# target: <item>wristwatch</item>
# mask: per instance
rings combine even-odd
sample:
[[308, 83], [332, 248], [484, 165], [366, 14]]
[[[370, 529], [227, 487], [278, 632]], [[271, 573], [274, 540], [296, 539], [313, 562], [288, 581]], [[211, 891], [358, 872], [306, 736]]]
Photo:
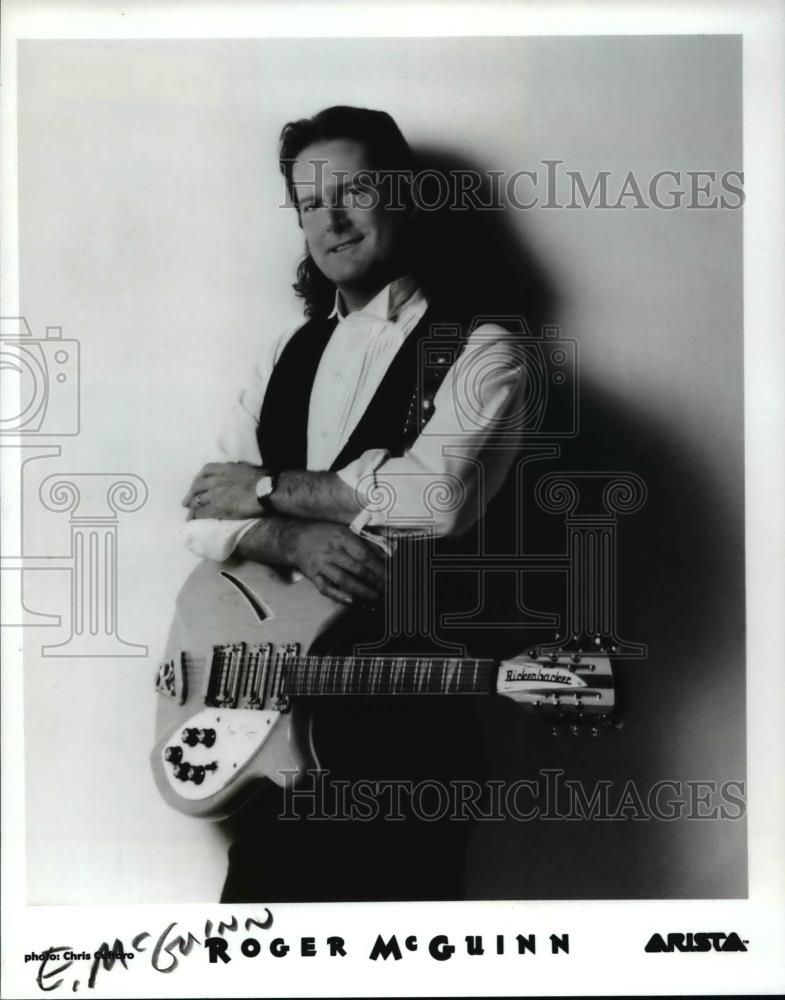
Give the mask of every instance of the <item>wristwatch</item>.
[[255, 488], [256, 496], [259, 504], [263, 512], [267, 515], [274, 513], [274, 507], [271, 499], [271, 495], [277, 487], [278, 476], [276, 474], [270, 475], [268, 474], [261, 477], [257, 482]]

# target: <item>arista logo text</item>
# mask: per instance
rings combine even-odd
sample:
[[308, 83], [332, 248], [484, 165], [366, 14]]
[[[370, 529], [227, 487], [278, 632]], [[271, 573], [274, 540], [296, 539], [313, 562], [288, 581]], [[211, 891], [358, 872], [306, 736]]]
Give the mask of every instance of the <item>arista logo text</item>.
[[722, 952], [746, 952], [748, 941], [740, 939], [737, 933], [710, 932], [670, 933], [664, 936], [658, 933], [654, 933], [645, 946], [645, 951], [650, 953], [665, 952], [707, 952], [711, 951]]

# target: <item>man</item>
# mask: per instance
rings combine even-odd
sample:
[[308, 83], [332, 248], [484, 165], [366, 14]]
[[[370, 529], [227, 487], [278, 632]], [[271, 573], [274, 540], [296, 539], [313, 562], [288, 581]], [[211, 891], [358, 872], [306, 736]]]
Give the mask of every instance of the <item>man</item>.
[[[417, 244], [417, 214], [410, 185], [415, 160], [396, 123], [386, 113], [338, 106], [283, 128], [279, 160], [307, 247], [295, 288], [305, 301], [307, 323], [276, 344], [241, 396], [221, 440], [221, 461], [206, 466], [196, 477], [183, 503], [190, 509], [185, 541], [200, 556], [225, 560], [230, 554], [287, 568], [310, 579], [321, 592], [356, 609], [378, 605], [385, 590], [387, 556], [401, 540], [426, 536], [457, 541], [478, 521], [507, 474], [516, 451], [514, 444], [498, 447], [498, 434], [522, 408], [523, 376], [514, 342], [502, 327], [485, 323], [469, 334], [467, 316], [456, 316], [457, 306], [434, 295]], [[466, 822], [428, 823], [414, 815], [412, 804], [396, 802], [369, 824], [280, 819], [281, 795], [274, 788], [258, 797], [241, 818], [222, 900], [460, 898]], [[445, 780], [477, 776], [482, 751], [471, 707], [418, 705], [333, 705], [316, 716], [317, 751], [333, 776], [349, 780]], [[446, 323], [459, 333], [459, 349], [424, 366], [422, 349], [435, 329]], [[379, 615], [358, 613], [356, 638], [372, 635]], [[363, 851], [376, 856], [375, 868], [360, 862]]]

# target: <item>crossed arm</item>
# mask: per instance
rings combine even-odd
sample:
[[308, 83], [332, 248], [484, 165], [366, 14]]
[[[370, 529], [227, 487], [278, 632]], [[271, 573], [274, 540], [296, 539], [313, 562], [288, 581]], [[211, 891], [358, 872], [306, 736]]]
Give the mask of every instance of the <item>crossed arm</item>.
[[345, 603], [360, 601], [371, 603], [377, 601], [385, 585], [385, 563], [381, 551], [375, 546], [363, 541], [346, 527], [362, 509], [353, 490], [334, 473], [295, 470], [282, 473], [279, 477], [274, 497], [277, 516], [262, 516], [254, 485], [264, 473], [264, 468], [245, 462], [207, 464], [197, 476], [182, 503], [189, 508], [189, 517], [234, 520], [257, 518], [256, 522], [241, 538], [235, 551], [244, 558], [297, 569], [314, 582], [321, 592]]
[[[280, 474], [274, 496], [275, 511], [288, 517], [323, 520], [348, 525], [363, 509], [354, 491], [335, 472], [313, 472], [302, 470], [291, 470]], [[245, 462], [228, 462], [207, 464], [197, 476], [183, 502], [190, 510], [190, 517], [197, 518], [240, 519], [260, 516], [260, 509], [255, 492], [256, 481], [265, 474], [264, 468]]]
[[[264, 516], [255, 495], [255, 484], [264, 473], [256, 437], [260, 409], [271, 366], [258, 368], [250, 387], [242, 394], [219, 444], [227, 461], [206, 465], [195, 479], [183, 503], [189, 508], [189, 547], [199, 555], [225, 559], [232, 550], [247, 558], [298, 569], [329, 595], [345, 601], [373, 599], [383, 585], [384, 560], [378, 546], [361, 537], [348, 527], [361, 512], [365, 527], [386, 532], [429, 531], [438, 535], [461, 534], [481, 515], [488, 500], [497, 492], [520, 447], [516, 416], [524, 411], [525, 380], [522, 359], [506, 331], [489, 323], [473, 332], [462, 357], [451, 369], [437, 393], [428, 432], [420, 435], [406, 454], [395, 458], [382, 450], [370, 450], [338, 472], [294, 470], [281, 473], [273, 498], [275, 516]], [[205, 546], [214, 537], [220, 544]]]

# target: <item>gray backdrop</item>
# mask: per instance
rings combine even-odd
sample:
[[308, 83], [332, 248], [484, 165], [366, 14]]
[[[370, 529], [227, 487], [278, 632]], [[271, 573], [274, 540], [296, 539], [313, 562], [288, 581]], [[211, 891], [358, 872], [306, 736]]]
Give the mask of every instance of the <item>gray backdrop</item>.
[[[193, 560], [178, 544], [179, 503], [262, 340], [298, 318], [290, 284], [302, 242], [276, 170], [276, 142], [281, 123], [338, 102], [382, 108], [393, 114], [412, 144], [436, 158], [509, 173], [558, 159], [587, 178], [608, 170], [613, 193], [632, 169], [645, 185], [658, 170], [741, 170], [741, 40], [722, 37], [682, 37], [24, 42], [19, 48], [19, 203], [22, 312], [38, 337], [52, 323], [81, 344], [82, 432], [64, 442], [62, 458], [28, 465], [25, 528], [29, 552], [68, 551], [68, 517], [42, 508], [37, 483], [52, 472], [134, 473], [146, 481], [150, 497], [140, 511], [121, 516], [118, 526], [118, 623], [123, 638], [149, 646], [149, 658], [42, 658], [40, 644], [66, 638], [69, 603], [67, 573], [38, 574], [27, 582], [29, 606], [65, 617], [63, 630], [27, 630], [25, 689], [28, 884], [32, 903], [215, 900], [223, 877], [225, 849], [218, 829], [173, 814], [158, 799], [147, 767], [154, 703], [151, 681], [178, 589]], [[745, 780], [742, 320], [742, 212], [733, 210], [537, 209], [507, 212], [493, 223], [526, 292], [532, 325], [552, 323], [580, 343], [581, 436], [564, 448], [564, 467], [627, 470], [642, 476], [649, 493], [644, 509], [619, 523], [619, 621], [625, 637], [648, 645], [648, 659], [623, 665], [626, 728], [600, 743], [553, 742], [506, 705], [484, 707], [491, 774], [505, 780], [534, 776], [540, 767], [561, 767], [589, 782], [611, 779], [617, 791], [631, 778], [645, 791], [657, 780]], [[708, 897], [746, 894], [746, 852], [743, 821], [484, 824], [477, 828], [468, 864], [474, 897]]]

